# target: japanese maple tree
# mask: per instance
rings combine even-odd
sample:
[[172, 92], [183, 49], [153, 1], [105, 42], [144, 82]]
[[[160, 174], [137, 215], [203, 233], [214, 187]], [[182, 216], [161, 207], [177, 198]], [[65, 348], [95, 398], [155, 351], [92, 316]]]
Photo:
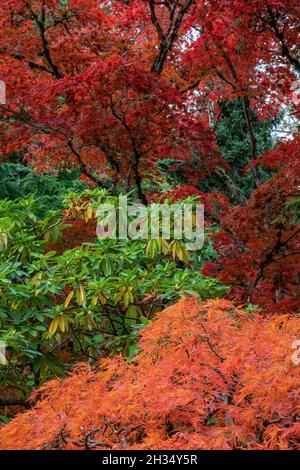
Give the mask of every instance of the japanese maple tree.
[[0, 449], [93, 449], [97, 450], [114, 449], [285, 449], [299, 449], [299, 365], [297, 359], [297, 352], [292, 349], [293, 342], [300, 332], [300, 319], [283, 316], [267, 322], [253, 312], [248, 313], [236, 308], [229, 301], [211, 301], [202, 303], [194, 299], [188, 299], [162, 312], [155, 322], [144, 329], [140, 345], [141, 352], [128, 364], [120, 357], [101, 361], [96, 371], [85, 365], [78, 366], [77, 370], [65, 380], [54, 380], [46, 385], [35, 394], [40, 397], [34, 408], [22, 414], [0, 430]]
[[49, 0], [8, 0], [3, 7], [0, 22], [0, 73], [7, 86], [7, 105], [1, 108], [1, 151], [3, 159], [14, 151], [21, 152], [26, 162], [33, 163], [38, 171], [77, 166], [89, 180], [102, 186], [130, 189], [135, 186], [140, 200], [146, 202], [143, 180], [154, 185], [159, 183], [161, 177], [156, 164], [166, 158], [183, 164], [193, 164], [193, 174], [201, 179], [214, 170], [224, 177], [224, 164], [216, 149], [214, 136], [210, 123], [211, 110], [217, 115], [220, 100], [241, 96], [244, 104], [244, 114], [253, 160], [257, 155], [257, 147], [249, 110], [252, 105], [261, 116], [276, 113], [280, 102], [290, 94], [292, 81], [296, 78], [292, 70], [298, 68], [296, 22], [298, 11], [293, 1], [280, 2], [269, 0], [222, 2], [198, 0], [188, 0], [180, 2], [145, 0], [106, 2], [75, 0], [56, 2]]
[[243, 207], [238, 206], [222, 212], [221, 223], [221, 230], [214, 236], [216, 249], [221, 256], [218, 260], [207, 264], [204, 270], [206, 274], [215, 275], [232, 287], [230, 296], [246, 303], [251, 302], [259, 305], [269, 312], [298, 312], [300, 307], [300, 292], [299, 277], [300, 253], [299, 198], [300, 165], [299, 154], [299, 137], [289, 142], [281, 143], [276, 149], [269, 152], [255, 162], [273, 171], [274, 175], [252, 193], [251, 197]]

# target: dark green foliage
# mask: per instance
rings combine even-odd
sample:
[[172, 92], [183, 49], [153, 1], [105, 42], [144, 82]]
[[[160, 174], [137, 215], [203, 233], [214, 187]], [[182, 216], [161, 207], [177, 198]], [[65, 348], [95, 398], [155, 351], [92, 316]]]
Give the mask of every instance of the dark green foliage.
[[[240, 191], [242, 197], [247, 199], [258, 183], [267, 179], [271, 174], [259, 168], [256, 175], [252, 170], [244, 172], [245, 167], [251, 162], [251, 148], [241, 100], [223, 102], [221, 109], [221, 115], [216, 127], [217, 143], [220, 151], [230, 166], [228, 174]], [[273, 148], [275, 144], [272, 132], [279, 119], [269, 119], [262, 121], [257, 118], [253, 110], [249, 109], [251, 121], [257, 144], [256, 158]], [[213, 174], [199, 183], [198, 188], [206, 192], [213, 190], [224, 193], [231, 198], [232, 202], [239, 202], [234, 199], [217, 175]]]
[[32, 195], [40, 198], [40, 206], [50, 207], [54, 210], [62, 207], [63, 196], [69, 191], [78, 190], [82, 190], [87, 186], [83, 182], [79, 180], [79, 175], [78, 171], [61, 172], [56, 175], [52, 174], [40, 174], [35, 172], [32, 167], [26, 166], [20, 163], [2, 163], [0, 166], [0, 199], [9, 199], [13, 200], [19, 198], [26, 198]]
[[[259, 167], [254, 170], [245, 171], [245, 167], [252, 161], [251, 146], [241, 100], [223, 102], [221, 109], [221, 113], [215, 128], [217, 137], [217, 144], [220, 152], [228, 164], [228, 167], [225, 173], [221, 170], [216, 170], [211, 174], [203, 179], [199, 178], [198, 184], [195, 185], [199, 190], [207, 193], [212, 192], [217, 192], [225, 194], [233, 204], [239, 203], [248, 198], [253, 190], [262, 182], [270, 177], [270, 172], [266, 171]], [[256, 157], [258, 157], [267, 151], [272, 149], [276, 144], [273, 133], [275, 126], [280, 122], [281, 118], [267, 119], [263, 121], [259, 120], [251, 108], [249, 108], [249, 112], [252, 126], [256, 141]], [[167, 180], [170, 185], [174, 186], [187, 184], [187, 177], [185, 171], [187, 166], [186, 163], [174, 166], [174, 161], [166, 159], [160, 162], [159, 167], [167, 176]], [[197, 173], [196, 162], [188, 165], [191, 174]]]

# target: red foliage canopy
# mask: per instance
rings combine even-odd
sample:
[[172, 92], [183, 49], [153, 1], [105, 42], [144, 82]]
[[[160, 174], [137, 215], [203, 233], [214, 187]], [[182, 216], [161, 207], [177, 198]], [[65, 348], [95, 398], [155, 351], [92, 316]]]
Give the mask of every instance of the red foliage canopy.
[[195, 175], [199, 179], [223, 165], [222, 158], [217, 153], [210, 124], [211, 112], [217, 110], [220, 101], [240, 96], [244, 103], [244, 112], [254, 159], [256, 155], [256, 144], [249, 114], [250, 105], [261, 115], [276, 113], [279, 105], [293, 93], [292, 84], [296, 78], [293, 70], [300, 70], [299, 61], [295, 52], [299, 43], [298, 28], [299, 11], [295, 0], [253, 0], [249, 3], [242, 0], [197, 0], [173, 1], [136, 0], [122, 1], [70, 0], [66, 2], [56, 2], [52, 0], [7, 0], [2, 6], [0, 22], [0, 76], [7, 84], [7, 106], [1, 106], [1, 154], [4, 159], [13, 151], [19, 151], [40, 170], [77, 166], [89, 178], [98, 184], [106, 186], [113, 184], [126, 189], [137, 186], [139, 197], [145, 202], [142, 184], [143, 179], [151, 178], [153, 184], [158, 174], [156, 163], [167, 157], [181, 163], [193, 163], [193, 173], [187, 173], [192, 180]]
[[235, 298], [240, 302], [258, 304], [267, 312], [298, 312], [300, 308], [300, 287], [299, 283], [300, 251], [300, 243], [299, 206], [300, 159], [299, 144], [299, 137], [292, 141], [281, 144], [275, 149], [262, 156], [256, 163], [274, 171], [274, 176], [262, 184], [255, 190], [244, 207], [236, 207], [228, 211], [221, 219], [221, 231], [215, 236], [216, 248], [221, 256], [217, 261], [206, 265], [204, 273], [219, 277], [223, 282], [232, 286], [230, 297]]

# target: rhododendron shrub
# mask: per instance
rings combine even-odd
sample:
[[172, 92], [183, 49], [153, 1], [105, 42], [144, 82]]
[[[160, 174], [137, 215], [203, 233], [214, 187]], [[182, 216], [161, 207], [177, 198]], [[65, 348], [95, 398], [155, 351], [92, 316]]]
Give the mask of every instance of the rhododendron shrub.
[[144, 329], [141, 336], [139, 353], [130, 363], [119, 357], [101, 361], [95, 370], [86, 365], [79, 365], [74, 373], [64, 380], [55, 380], [48, 383], [35, 394], [39, 398], [33, 409], [19, 415], [9, 424], [0, 429], [0, 449], [7, 449], [192, 449], [300, 449], [299, 392], [300, 379], [299, 366], [293, 358], [292, 344], [300, 334], [300, 320], [286, 315], [267, 321], [253, 312], [246, 312], [223, 300], [201, 302], [194, 298], [188, 298], [162, 312], [154, 323]]
[[[0, 340], [6, 344], [7, 364], [0, 365], [0, 382], [14, 392], [14, 399], [1, 402], [9, 405], [16, 400], [26, 406], [26, 400], [33, 390], [52, 378], [62, 374], [76, 362], [88, 359], [95, 362], [104, 355], [123, 352], [128, 358], [136, 354], [137, 332], [141, 326], [149, 323], [154, 315], [186, 294], [198, 295], [202, 300], [221, 296], [228, 290], [216, 280], [202, 275], [201, 268], [208, 256], [208, 246], [188, 252], [185, 240], [180, 240], [170, 239], [145, 240], [141, 239], [98, 239], [96, 233], [96, 210], [102, 203], [118, 207], [119, 199], [110, 195], [107, 191], [95, 189], [77, 193], [69, 193], [64, 202], [64, 209], [44, 213], [44, 204], [40, 206], [40, 200], [34, 198], [0, 202]], [[127, 201], [129, 209], [135, 206], [130, 197]], [[129, 223], [135, 219], [130, 216]]]

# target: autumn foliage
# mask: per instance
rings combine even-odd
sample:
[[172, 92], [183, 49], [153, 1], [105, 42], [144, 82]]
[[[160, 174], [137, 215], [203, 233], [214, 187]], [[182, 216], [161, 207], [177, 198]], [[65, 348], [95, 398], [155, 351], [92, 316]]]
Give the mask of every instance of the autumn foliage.
[[129, 363], [118, 357], [101, 361], [96, 370], [84, 365], [79, 365], [76, 371], [65, 380], [54, 380], [48, 383], [34, 395], [39, 399], [33, 410], [18, 415], [15, 420], [0, 431], [0, 448], [5, 449], [257, 449], [299, 449], [300, 428], [299, 419], [299, 367], [292, 360], [292, 343], [300, 332], [300, 319], [283, 315], [267, 322], [253, 312], [247, 313], [227, 301], [215, 301], [201, 302], [192, 298], [183, 300], [161, 313], [155, 322], [143, 330], [140, 345], [141, 352]]
[[251, 107], [261, 117], [277, 114], [281, 104], [293, 95], [292, 84], [296, 77], [294, 71], [300, 70], [299, 60], [295, 52], [300, 43], [297, 26], [299, 12], [295, 0], [216, 1], [190, 0], [183, 2], [144, 0], [105, 2], [78, 0], [58, 2], [50, 0], [9, 0], [2, 6], [0, 22], [0, 78], [5, 80], [7, 88], [7, 104], [1, 108], [1, 157], [5, 159], [13, 152], [21, 152], [27, 163], [33, 163], [39, 171], [50, 171], [55, 168], [76, 167], [89, 179], [97, 184], [129, 189], [136, 185], [140, 199], [146, 200], [144, 182], [158, 185], [161, 175], [156, 164], [167, 158], [182, 169], [192, 184], [214, 171], [225, 167], [223, 158], [217, 151], [210, 115], [218, 116], [222, 101], [239, 97], [243, 102], [245, 125], [248, 129], [252, 158], [256, 157], [257, 149], [250, 116]]
[[[182, 186], [164, 195], [175, 202], [192, 195], [205, 205], [206, 227], [210, 232], [218, 258], [205, 264], [203, 272], [207, 275], [217, 277], [224, 283], [230, 286], [228, 297], [246, 305], [250, 302], [262, 308], [262, 315], [269, 315], [275, 313], [297, 313], [300, 308], [300, 287], [298, 282], [300, 259], [299, 198], [300, 165], [299, 136], [292, 141], [282, 143], [250, 164], [260, 166], [272, 171], [272, 177], [255, 189], [248, 200], [242, 205], [231, 207], [226, 197], [215, 192], [204, 193], [192, 186]], [[221, 228], [216, 232], [212, 230], [216, 222]]]
[[218, 260], [205, 266], [204, 273], [211, 275], [215, 275], [231, 286], [230, 297], [246, 303], [250, 300], [253, 304], [257, 304], [264, 309], [264, 313], [295, 313], [300, 311], [300, 288], [298, 279], [300, 260], [299, 196], [300, 167], [299, 136], [294, 141], [282, 143], [275, 149], [265, 154], [253, 163], [270, 169], [274, 172], [272, 177], [256, 189], [243, 207], [238, 206], [222, 212], [220, 217], [221, 225], [221, 230], [214, 236], [216, 249], [221, 256]]
[[[29, 408], [0, 429], [0, 449], [299, 449], [299, 360], [293, 362], [293, 343], [300, 338], [300, 230], [299, 47], [299, 0], [285, 0], [6, 0], [0, 8], [0, 86], [6, 85], [6, 97], [0, 96], [0, 166], [16, 165], [18, 172], [5, 183], [11, 195], [0, 200], [0, 340], [5, 339], [8, 360], [0, 370], [0, 422], [7, 423], [11, 416], [6, 409], [16, 404]], [[97, 242], [93, 195], [100, 193], [115, 202], [120, 194], [130, 194], [134, 203], [194, 201], [205, 205], [205, 241], [200, 253], [187, 254], [184, 241], [156, 239], [139, 246], [136, 240]], [[47, 175], [75, 174], [87, 188], [83, 194], [52, 192], [40, 206], [42, 180]], [[24, 193], [19, 189], [24, 167], [31, 177]], [[58, 211], [51, 207], [52, 195], [57, 195]], [[68, 200], [70, 209], [61, 211]]]

